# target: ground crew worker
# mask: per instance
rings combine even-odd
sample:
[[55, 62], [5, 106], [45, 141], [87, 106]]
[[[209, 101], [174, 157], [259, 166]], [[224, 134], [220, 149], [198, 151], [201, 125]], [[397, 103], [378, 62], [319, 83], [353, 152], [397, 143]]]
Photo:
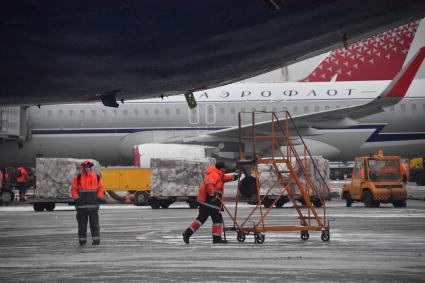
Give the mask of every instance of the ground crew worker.
[[25, 201], [26, 199], [27, 180], [29, 179], [29, 176], [26, 170], [22, 167], [18, 167], [17, 172], [17, 176], [16, 180], [17, 184], [17, 187], [19, 191], [19, 201]]
[[406, 183], [407, 183], [408, 178], [407, 175], [408, 177], [408, 172], [407, 167], [405, 163], [401, 161], [400, 163], [401, 171], [403, 179], [403, 182]]
[[210, 215], [213, 223], [212, 228], [213, 244], [222, 243], [228, 243], [224, 240], [221, 237], [223, 226], [223, 219], [221, 214], [224, 191], [224, 182], [227, 182], [237, 180], [238, 176], [235, 174], [225, 174], [225, 165], [222, 161], [215, 164], [207, 168], [205, 177], [202, 184], [201, 184], [197, 198], [197, 202], [199, 203], [199, 215], [183, 233], [183, 241], [187, 244], [189, 244], [189, 238], [205, 223]]
[[99, 207], [99, 201], [105, 197], [105, 194], [102, 181], [99, 175], [98, 176], [92, 168], [93, 164], [90, 160], [86, 160], [81, 164], [82, 168], [82, 173], [74, 177], [71, 190], [71, 194], [75, 202], [77, 212], [76, 216], [78, 224], [78, 237], [80, 246], [86, 245], [87, 239], [87, 224], [89, 220], [92, 239], [92, 245], [100, 245], [100, 231], [98, 211]]

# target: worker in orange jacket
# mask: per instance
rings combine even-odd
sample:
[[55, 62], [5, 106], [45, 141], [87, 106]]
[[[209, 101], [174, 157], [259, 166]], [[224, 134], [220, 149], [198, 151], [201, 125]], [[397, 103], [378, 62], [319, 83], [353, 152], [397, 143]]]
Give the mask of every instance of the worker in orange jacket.
[[17, 184], [17, 187], [19, 191], [19, 201], [25, 201], [26, 199], [27, 181], [29, 178], [29, 176], [25, 168], [21, 167], [18, 167], [17, 172], [17, 176], [16, 180]]
[[87, 240], [87, 224], [89, 220], [92, 239], [92, 245], [100, 245], [100, 231], [98, 210], [99, 208], [99, 201], [105, 198], [105, 194], [101, 177], [92, 169], [93, 164], [90, 160], [86, 160], [81, 164], [82, 170], [81, 174], [75, 176], [72, 183], [71, 194], [72, 198], [74, 199], [77, 212], [76, 216], [78, 224], [78, 237], [80, 246], [86, 245]]
[[197, 198], [197, 202], [199, 203], [199, 215], [183, 233], [183, 241], [187, 244], [189, 244], [189, 239], [205, 222], [211, 216], [213, 223], [212, 229], [213, 241], [214, 244], [221, 243], [228, 243], [221, 238], [223, 223], [223, 219], [221, 213], [224, 194], [224, 182], [234, 181], [239, 177], [235, 174], [225, 174], [226, 165], [222, 162], [217, 162], [216, 164], [207, 168], [205, 177], [202, 184], [201, 184]]

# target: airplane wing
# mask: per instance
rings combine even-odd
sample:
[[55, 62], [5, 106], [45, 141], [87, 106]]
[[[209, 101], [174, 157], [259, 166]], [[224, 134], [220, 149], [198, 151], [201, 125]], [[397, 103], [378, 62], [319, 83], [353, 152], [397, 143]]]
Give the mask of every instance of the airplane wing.
[[[314, 129], [314, 127], [319, 127], [324, 125], [328, 128], [335, 128], [351, 126], [359, 123], [355, 119], [381, 112], [385, 107], [389, 107], [398, 103], [405, 95], [425, 57], [425, 47], [422, 47], [411, 59], [388, 86], [384, 90], [381, 94], [372, 101], [362, 105], [346, 107], [332, 110], [317, 112], [312, 114], [298, 115], [292, 118], [296, 125], [300, 130], [302, 135], [311, 135], [320, 134], [320, 130]], [[231, 138], [236, 139], [239, 135], [239, 127], [232, 127], [208, 133], [207, 135], [224, 138]], [[270, 131], [271, 127], [271, 120], [269, 121], [256, 123], [256, 131], [261, 132]], [[246, 132], [251, 130], [253, 124], [242, 125], [241, 129]], [[284, 121], [285, 117], [278, 120]]]

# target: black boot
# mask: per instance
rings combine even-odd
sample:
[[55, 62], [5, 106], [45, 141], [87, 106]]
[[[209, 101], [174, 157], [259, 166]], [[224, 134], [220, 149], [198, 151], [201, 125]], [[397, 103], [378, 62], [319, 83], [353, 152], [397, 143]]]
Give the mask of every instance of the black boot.
[[100, 245], [100, 240], [93, 240], [92, 243], [92, 245]]
[[189, 228], [188, 227], [182, 235], [183, 237], [183, 241], [187, 244], [189, 244], [189, 239], [190, 237], [193, 233], [193, 231]]
[[226, 244], [228, 243], [227, 240], [222, 239], [221, 236], [213, 236], [213, 244]]
[[84, 246], [86, 243], [86, 241], [81, 241], [80, 239], [79, 244], [80, 246]]

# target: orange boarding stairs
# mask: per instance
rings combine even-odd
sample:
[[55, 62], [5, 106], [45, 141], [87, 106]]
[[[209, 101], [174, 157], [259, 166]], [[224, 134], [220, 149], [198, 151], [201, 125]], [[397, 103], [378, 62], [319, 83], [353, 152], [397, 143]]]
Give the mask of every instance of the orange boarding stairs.
[[[240, 159], [237, 164], [239, 170], [247, 172], [245, 167], [250, 166], [256, 181], [256, 206], [248, 211], [247, 215], [243, 215], [240, 210], [241, 196], [241, 178], [239, 178], [234, 207], [223, 205], [224, 209], [233, 221], [233, 227], [225, 227], [225, 231], [236, 231], [238, 242], [245, 242], [246, 235], [253, 234], [255, 242], [261, 244], [265, 241], [265, 232], [295, 231], [300, 232], [301, 239], [309, 240], [309, 231], [321, 231], [321, 240], [330, 241], [329, 224], [326, 217], [326, 202], [329, 188], [288, 112], [257, 112], [239, 112], [239, 129]], [[296, 213], [295, 218], [297, 225], [288, 225], [288, 219], [278, 219], [281, 215], [273, 216], [273, 221], [268, 221], [268, 216], [272, 216], [275, 204], [283, 196], [287, 197]], [[259, 188], [262, 182], [258, 167], [262, 164], [269, 166], [270, 172], [274, 177], [274, 181], [265, 189]], [[262, 206], [266, 198], [270, 198], [272, 191], [275, 199], [267, 209]], [[314, 206], [311, 200], [312, 194], [320, 199], [320, 208]], [[266, 147], [271, 155], [263, 158], [258, 151], [262, 152]], [[249, 122], [245, 124], [242, 123], [248, 115]], [[310, 173], [312, 167], [315, 174], [315, 179]], [[293, 133], [292, 138], [289, 133]], [[248, 154], [252, 158], [247, 158]]]

